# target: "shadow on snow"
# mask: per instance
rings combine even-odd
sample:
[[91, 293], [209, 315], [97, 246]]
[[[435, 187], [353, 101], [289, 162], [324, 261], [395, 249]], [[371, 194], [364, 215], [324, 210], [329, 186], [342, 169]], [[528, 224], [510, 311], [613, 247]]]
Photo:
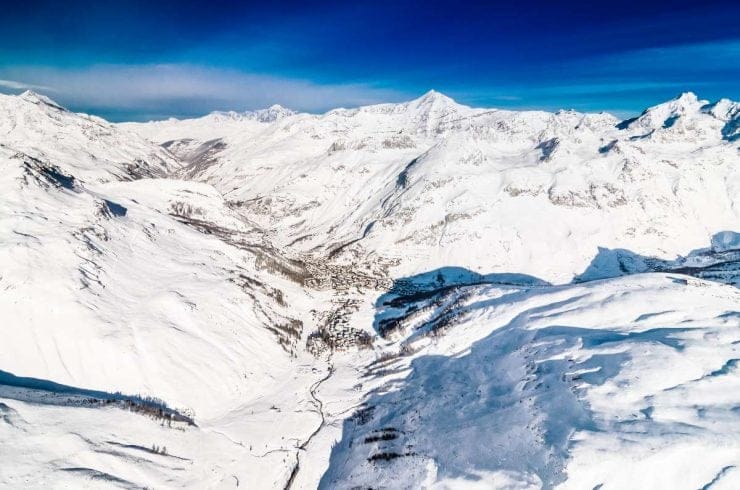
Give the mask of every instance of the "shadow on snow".
[[[387, 382], [368, 394], [361, 408], [344, 422], [342, 439], [332, 448], [329, 468], [320, 481], [320, 488], [331, 488], [350, 475], [354, 485], [383, 485], [425, 481], [432, 460], [438, 477], [478, 480], [486, 471], [535, 476], [546, 489], [565, 480], [564, 468], [571, 436], [575, 430], [599, 431], [605, 429], [579, 394], [586, 386], [597, 386], [615, 378], [630, 359], [630, 348], [640, 344], [678, 351], [683, 349], [682, 335], [688, 328], [656, 328], [638, 332], [556, 325], [526, 329], [532, 321], [539, 321], [575, 305], [582, 295], [527, 309], [474, 344], [461, 356], [423, 355], [410, 361], [407, 376]], [[479, 274], [461, 267], [445, 267], [395, 281], [392, 287], [377, 299], [374, 326], [379, 336], [387, 338], [400, 331], [406, 333], [405, 343], [419, 335], [431, 335], [455, 324], [456, 311], [468, 313], [551, 291], [553, 287], [539, 278], [521, 274]], [[710, 248], [696, 250], [674, 260], [653, 259], [624, 249], [601, 249], [583, 273], [573, 278], [575, 283], [645, 272], [666, 272], [684, 274], [740, 286], [740, 233], [724, 232], [714, 235]], [[626, 431], [679, 430], [651, 420], [649, 405], [638, 419], [610, 421]], [[500, 296], [477, 302], [467, 301], [466, 293], [493, 286], [504, 290]], [[398, 357], [391, 356], [373, 363], [369, 376], [387, 375]], [[576, 348], [590, 353], [573, 360], [568, 354]]]
[[149, 415], [165, 420], [176, 422], [184, 422], [190, 425], [195, 425], [192, 418], [168, 407], [164, 401], [157, 398], [134, 395], [126, 395], [119, 392], [109, 392], [87, 389], [61, 384], [48, 380], [29, 377], [20, 377], [8, 372], [0, 370], [0, 397], [32, 403], [65, 406], [85, 406], [90, 407], [112, 405]]

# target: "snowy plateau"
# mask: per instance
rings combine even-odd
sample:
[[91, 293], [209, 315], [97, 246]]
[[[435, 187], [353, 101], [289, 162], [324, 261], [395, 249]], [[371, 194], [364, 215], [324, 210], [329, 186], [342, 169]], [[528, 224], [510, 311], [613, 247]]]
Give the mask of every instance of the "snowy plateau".
[[470, 108], [432, 90], [414, 101], [306, 114], [275, 106], [261, 111], [214, 113], [198, 119], [112, 124], [95, 116], [73, 113], [41, 94], [0, 95], [0, 486], [7, 488], [334, 488], [667, 489], [740, 489], [740, 104], [725, 99], [710, 103], [688, 92], [624, 121], [604, 113], [517, 111]]

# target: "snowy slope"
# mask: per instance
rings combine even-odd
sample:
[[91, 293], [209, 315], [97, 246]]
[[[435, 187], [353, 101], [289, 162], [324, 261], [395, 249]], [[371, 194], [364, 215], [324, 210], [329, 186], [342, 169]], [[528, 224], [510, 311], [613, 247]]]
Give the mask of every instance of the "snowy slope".
[[57, 162], [63, 171], [85, 182], [101, 182], [120, 179], [129, 180], [142, 177], [162, 176], [182, 165], [166, 151], [133, 134], [94, 116], [73, 113], [63, 108], [47, 97], [28, 91], [17, 97], [0, 94], [0, 143], [14, 152], [20, 152], [40, 160]]
[[[146, 176], [176, 169], [179, 163], [167, 152], [105, 123], [93, 123], [111, 132], [103, 142], [99, 133], [88, 133], [90, 118], [61, 111], [56, 105], [31, 103], [23, 97], [7, 103], [29, 123], [22, 140], [13, 129], [0, 148], [0, 186], [2, 197], [0, 246], [3, 341], [0, 345], [0, 388], [20, 376], [22, 385], [1, 394], [7, 415], [3, 439], [17, 441], [34, 458], [1, 468], [1, 485], [75, 486], [89, 479], [128, 486], [212, 486], [260, 471], [258, 482], [268, 486], [288, 477], [293, 462], [286, 450], [312, 431], [315, 415], [304, 408], [309, 403], [308, 386], [323, 375], [325, 365], [297, 348], [303, 333], [302, 313], [319, 302], [306, 295], [295, 279], [271, 271], [291, 262], [270, 249], [261, 232], [229, 208], [216, 190], [205, 184], [163, 179], [131, 180], [126, 158], [144, 158], [148, 155], [162, 155], [150, 166], [141, 167]], [[94, 412], [55, 394], [59, 387], [43, 388], [50, 382], [65, 385], [64, 392], [107, 401], [120, 392], [128, 398], [156, 398], [195, 421], [197, 426], [160, 429], [159, 422], [109, 406]], [[180, 474], [169, 463], [185, 464], [145, 450], [154, 444], [174, 449], [196, 469]], [[240, 453], [233, 472], [213, 470], [213, 465], [232, 466], [220, 456], [226, 449]], [[279, 431], [254, 431], [266, 421], [281, 427]], [[70, 146], [48, 145], [48, 136], [57, 135]], [[139, 467], [140, 457], [151, 458], [151, 472]], [[97, 418], [95, 426], [77, 426], [92, 416]], [[10, 461], [11, 453], [3, 452], [2, 461]], [[42, 390], [27, 392], [41, 382]], [[132, 430], [117, 432], [119, 424]], [[15, 453], [13, 444], [2, 447]], [[172, 163], [166, 170], [160, 162]]]
[[468, 267], [482, 273], [515, 271], [528, 273], [561, 283], [584, 271], [599, 247], [623, 248], [668, 259], [705, 245], [716, 231], [736, 229], [739, 222], [740, 170], [735, 132], [740, 116], [737, 104], [724, 99], [712, 105], [689, 94], [648, 109], [634, 121], [621, 122], [607, 114], [519, 112], [467, 108], [434, 91], [408, 103], [335, 110], [319, 116], [298, 114], [264, 125], [252, 121], [215, 123], [212, 116], [197, 120], [126, 126], [159, 143], [178, 139], [219, 143], [189, 171], [189, 177], [212, 184], [271, 233], [276, 244], [303, 252], [327, 255], [344, 263], [362, 263], [380, 258], [394, 265], [393, 276], [402, 276], [450, 265]]
[[[735, 488], [739, 482], [740, 437], [738, 351], [740, 290], [731, 286], [701, 281], [687, 283], [682, 276], [649, 274], [572, 286], [527, 288], [492, 285], [466, 286], [447, 290], [432, 299], [400, 301], [407, 311], [400, 313], [403, 355], [374, 365], [368, 375], [386, 379], [366, 398], [363, 408], [345, 422], [340, 443], [332, 449], [330, 468], [321, 481], [322, 488], [387, 487], [419, 488], [438, 485], [442, 488], [697, 488]], [[454, 310], [444, 312], [444, 304], [455, 302]], [[419, 312], [426, 310], [427, 317], [420, 321]]]
[[331, 111], [322, 115], [299, 114], [280, 107], [246, 113], [216, 113], [192, 120], [113, 125], [92, 116], [72, 113], [42, 95], [0, 96], [0, 441], [0, 487], [292, 488], [416, 487], [599, 488], [736, 488], [738, 481], [737, 349], [740, 324], [740, 172], [737, 142], [738, 104], [725, 100], [710, 104], [688, 93], [622, 123], [608, 114], [521, 112], [468, 108], [434, 91], [410, 102]]

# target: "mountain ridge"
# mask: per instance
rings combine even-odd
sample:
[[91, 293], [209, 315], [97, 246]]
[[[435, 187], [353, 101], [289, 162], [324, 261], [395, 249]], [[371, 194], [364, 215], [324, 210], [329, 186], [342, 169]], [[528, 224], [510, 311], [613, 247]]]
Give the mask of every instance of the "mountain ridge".
[[[481, 207], [515, 198], [519, 202], [535, 199], [530, 205], [545, 210], [555, 207], [597, 209], [603, 214], [618, 214], [618, 208], [638, 207], [632, 212], [647, 218], [647, 202], [668, 214], [668, 201], [674, 207], [698, 206], [700, 202], [678, 197], [675, 193], [699, 180], [689, 177], [714, 161], [719, 163], [716, 185], [730, 188], [719, 193], [732, 199], [737, 185], [737, 172], [730, 164], [737, 154], [725, 130], [735, 119], [716, 116], [690, 93], [646, 110], [644, 115], [627, 125], [607, 114], [474, 109], [459, 105], [435, 91], [408, 103], [376, 105], [357, 109], [330, 111], [322, 115], [295, 115], [265, 126], [237, 125], [220, 128], [193, 120], [179, 124], [123, 125], [132, 130], [147, 134], [154, 142], [175, 141], [184, 136], [194, 148], [209, 142], [208, 157], [191, 165], [188, 177], [208, 182], [220, 189], [230, 201], [239, 202], [267, 229], [275, 226], [275, 243], [298, 246], [304, 252], [321, 245], [310, 237], [328, 233], [332, 251], [342, 246], [342, 255], [358, 250], [363, 243], [372, 242], [383, 226], [390, 227], [396, 241], [428, 241], [429, 251], [462, 222], [491, 217]], [[653, 245], [648, 254], [679, 255], [706, 242], [715, 230], [733, 228], [732, 212], [688, 243], [686, 234], [672, 228], [684, 243], [662, 251]], [[457, 195], [458, 204], [438, 201], [428, 218], [421, 218], [424, 230], [404, 232], [399, 225], [421, 209], [417, 203], [435, 201], [445, 189], [449, 196]], [[333, 181], [337, 182], [325, 197], [312, 195], [308, 186], [313, 182]], [[627, 226], [611, 237], [604, 236], [598, 246], [620, 246], [616, 237], [639, 233]], [[458, 265], [472, 266], [476, 263], [485, 270], [503, 266], [480, 256]], [[578, 274], [586, 265], [586, 258], [574, 259], [570, 275]], [[325, 223], [305, 224], [315, 215], [314, 208], [327, 211], [321, 215]], [[287, 208], [261, 206], [267, 200], [283, 199]], [[661, 181], [654, 198], [642, 186]], [[517, 224], [498, 218], [500, 228], [518, 228]], [[577, 219], [561, 225], [559, 230], [574, 229]], [[678, 111], [683, 115], [666, 127], [666, 120]], [[328, 206], [331, 199], [339, 199], [347, 208]], [[540, 272], [545, 264], [539, 263], [527, 272]], [[677, 154], [666, 145], [680, 145], [683, 150]], [[509, 263], [503, 270], [519, 269], [519, 263]], [[704, 211], [686, 209], [686, 218]], [[703, 213], [709, 218], [722, 216], [725, 212]], [[445, 110], [435, 112], [434, 105], [441, 101]], [[548, 277], [559, 282], [568, 279], [562, 275]], [[450, 265], [441, 257], [434, 266]], [[640, 227], [650, 233], [652, 225], [645, 223]], [[416, 271], [409, 269], [398, 272], [409, 275]], [[696, 230], [702, 225], [697, 221], [691, 227]], [[377, 240], [370, 249], [381, 247]], [[354, 222], [352, 231], [345, 226]], [[239, 183], [249, 181], [248, 188]], [[500, 253], [508, 246], [502, 243]]]

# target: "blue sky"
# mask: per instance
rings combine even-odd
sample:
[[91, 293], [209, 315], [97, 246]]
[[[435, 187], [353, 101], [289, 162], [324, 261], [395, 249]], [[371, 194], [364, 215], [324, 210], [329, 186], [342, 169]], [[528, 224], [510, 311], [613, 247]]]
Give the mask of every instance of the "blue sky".
[[91, 112], [116, 121], [199, 115], [214, 110], [246, 110], [278, 103], [295, 109], [318, 112], [335, 107], [412, 99], [433, 88], [469, 105], [509, 108], [604, 110], [627, 116], [690, 89], [705, 99], [740, 98], [740, 1], [630, 1], [599, 2], [511, 1], [506, 2], [418, 1], [291, 2], [75, 1], [49, 1], [5, 2], [0, 20], [0, 91], [13, 94], [27, 88], [46, 94], [74, 110]]

